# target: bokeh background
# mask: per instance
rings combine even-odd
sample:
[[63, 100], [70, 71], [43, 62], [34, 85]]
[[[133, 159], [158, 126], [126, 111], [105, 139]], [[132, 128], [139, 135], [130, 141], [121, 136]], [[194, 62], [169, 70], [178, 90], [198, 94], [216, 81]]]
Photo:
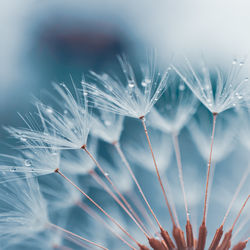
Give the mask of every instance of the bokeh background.
[[[242, 0], [201, 1], [141, 0], [136, 1], [128, 0], [111, 0], [101, 1], [93, 0], [35, 1], [1, 0], [0, 8], [0, 149], [2, 153], [7, 152], [10, 139], [1, 126], [20, 126], [24, 124], [16, 112], [23, 114], [32, 111], [32, 96], [42, 97], [44, 90], [48, 91], [52, 90], [51, 82], [71, 82], [70, 75], [75, 82], [79, 82], [83, 74], [90, 70], [99, 72], [108, 70], [117, 64], [116, 55], [124, 53], [135, 59], [140, 55], [145, 53], [145, 49], [154, 47], [161, 56], [167, 59], [177, 56], [186, 55], [193, 57], [201, 54], [218, 64], [222, 64], [236, 56], [247, 59], [250, 49], [250, 2]], [[248, 158], [243, 150], [239, 149], [224, 162], [223, 166], [228, 165], [227, 169], [219, 167], [215, 180], [215, 185], [226, 185], [221, 190], [222, 195], [228, 194], [228, 201], [241, 176], [242, 172], [247, 164]], [[192, 168], [193, 164], [206, 166], [205, 160], [200, 157], [192, 162], [192, 155], [200, 155], [194, 145], [190, 146], [190, 136], [186, 129], [181, 141], [183, 158], [189, 167], [184, 170], [186, 178], [192, 177], [198, 179], [205, 174], [205, 168]], [[218, 201], [220, 197], [219, 191], [215, 199], [217, 206], [211, 206], [211, 214], [221, 219], [217, 212], [226, 210], [223, 203], [218, 207]], [[151, 176], [149, 172], [140, 176], [145, 190]], [[178, 172], [170, 170], [168, 177], [174, 179]], [[216, 220], [208, 220], [214, 231], [216, 227]], [[194, 190], [199, 191], [199, 181], [193, 184]], [[157, 210], [161, 211], [165, 210], [163, 201]], [[236, 180], [236, 184], [231, 185], [232, 174]], [[201, 107], [201, 112], [208, 116], [208, 112]], [[160, 215], [164, 220], [164, 212]], [[152, 181], [152, 185], [158, 185]], [[185, 220], [185, 216], [181, 219]]]
[[[250, 18], [248, 1], [241, 0], [237, 1], [169, 1], [165, 0], [151, 1], [147, 0], [133, 1], [117, 1], [113, 0], [101, 1], [92, 0], [52, 1], [15, 1], [2, 0], [0, 4], [0, 30], [1, 34], [0, 45], [0, 125], [16, 125], [21, 120], [17, 118], [16, 112], [28, 112], [31, 107], [30, 102], [32, 94], [37, 96], [41, 95], [41, 90], [50, 88], [52, 81], [58, 82], [69, 81], [70, 73], [75, 81], [79, 81], [83, 73], [91, 69], [103, 71], [110, 67], [114, 63], [116, 54], [123, 53], [134, 55], [151, 46], [158, 48], [159, 54], [166, 54], [167, 57], [178, 54], [187, 54], [202, 53], [211, 56], [217, 61], [227, 56], [247, 56], [250, 48], [250, 34], [249, 30]], [[1, 130], [1, 139], [4, 137]]]

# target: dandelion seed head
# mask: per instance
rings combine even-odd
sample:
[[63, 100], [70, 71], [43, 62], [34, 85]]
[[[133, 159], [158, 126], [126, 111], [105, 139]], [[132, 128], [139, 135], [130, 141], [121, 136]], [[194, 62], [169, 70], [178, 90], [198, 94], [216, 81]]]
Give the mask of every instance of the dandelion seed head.
[[242, 69], [245, 62], [234, 60], [233, 61], [228, 69], [216, 68], [209, 68], [203, 61], [200, 67], [194, 67], [188, 59], [186, 59], [185, 66], [181, 67], [173, 67], [177, 73], [187, 85], [193, 92], [200, 101], [213, 113], [220, 113], [228, 109], [241, 106], [249, 106], [250, 90], [250, 85], [246, 73]]
[[60, 152], [53, 150], [50, 148], [41, 148], [33, 147], [29, 143], [29, 148], [21, 151], [19, 151], [17, 155], [8, 155], [0, 154], [0, 182], [13, 181], [17, 179], [24, 178], [26, 177], [26, 173], [29, 173], [32, 177], [41, 175], [45, 175], [53, 173], [59, 167], [60, 163]]
[[92, 71], [92, 75], [95, 81], [101, 87], [98, 87], [92, 83], [82, 82], [83, 85], [86, 89], [91, 103], [93, 103], [95, 107], [126, 116], [137, 118], [144, 116], [149, 113], [151, 109], [165, 90], [167, 86], [168, 73], [171, 69], [161, 72], [162, 71], [157, 71], [154, 58], [150, 59], [147, 65], [141, 65], [141, 71], [142, 77], [137, 81], [138, 77], [135, 73], [135, 71], [129, 63], [125, 56], [118, 58], [120, 63], [123, 74], [123, 79], [113, 76], [105, 74], [97, 74]]
[[0, 185], [1, 193], [0, 197], [1, 203], [0, 221], [1, 241], [0, 245], [4, 247], [16, 241], [16, 243], [22, 239], [30, 237], [44, 230], [48, 221], [47, 206], [45, 201], [42, 196], [40, 192], [39, 186], [35, 178], [28, 178], [27, 179]]
[[37, 109], [37, 114], [40, 126], [36, 126], [33, 116], [29, 117], [22, 117], [28, 127], [23, 129], [7, 128], [7, 131], [14, 137], [22, 141], [28, 146], [30, 142], [33, 146], [36, 142], [45, 147], [60, 149], [77, 149], [86, 144], [90, 128], [91, 118], [90, 114], [88, 113], [87, 102], [86, 98], [81, 98], [80, 91], [76, 89], [75, 85], [73, 83], [75, 98], [65, 84], [62, 86], [54, 83], [54, 87], [59, 97], [56, 101], [59, 107], [63, 107], [61, 111], [58, 111], [47, 106], [40, 101], [36, 101], [35, 105]]

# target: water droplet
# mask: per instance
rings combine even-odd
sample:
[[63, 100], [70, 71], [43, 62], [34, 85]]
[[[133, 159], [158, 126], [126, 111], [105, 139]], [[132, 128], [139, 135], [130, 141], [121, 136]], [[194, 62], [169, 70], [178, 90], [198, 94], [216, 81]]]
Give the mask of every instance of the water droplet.
[[68, 114], [68, 110], [64, 110], [64, 114]]
[[237, 59], [234, 59], [232, 62], [233, 66], [234, 65], [237, 63]]
[[134, 82], [132, 81], [131, 80], [128, 84], [128, 85], [130, 88], [134, 88], [135, 86]]
[[107, 178], [109, 175], [109, 173], [105, 172], [105, 174], [104, 174]]
[[141, 85], [144, 87], [148, 86], [146, 85], [148, 84], [144, 81], [142, 81]]
[[210, 85], [208, 84], [206, 84], [205, 87], [206, 90], [209, 90], [210, 89]]
[[83, 94], [85, 96], [89, 95], [88, 94], [87, 91], [84, 91]]
[[10, 172], [15, 172], [17, 170], [16, 167], [14, 167], [10, 169]]
[[239, 66], [243, 66], [244, 64], [244, 62], [242, 60], [239, 64]]
[[22, 137], [19, 139], [23, 142], [26, 142], [28, 140], [24, 137]]
[[250, 79], [247, 77], [243, 80], [246, 82]]
[[180, 84], [179, 87], [180, 92], [181, 91], [185, 90], [185, 85], [184, 84]]
[[31, 160], [27, 159], [24, 161], [24, 163], [26, 167], [30, 167], [32, 164]]
[[53, 113], [53, 109], [51, 107], [47, 107], [46, 110], [47, 113], [52, 114]]
[[108, 120], [105, 120], [104, 123], [106, 126], [110, 126], [111, 124], [112, 123]]
[[63, 83], [60, 83], [60, 86], [65, 87], [67, 86]]

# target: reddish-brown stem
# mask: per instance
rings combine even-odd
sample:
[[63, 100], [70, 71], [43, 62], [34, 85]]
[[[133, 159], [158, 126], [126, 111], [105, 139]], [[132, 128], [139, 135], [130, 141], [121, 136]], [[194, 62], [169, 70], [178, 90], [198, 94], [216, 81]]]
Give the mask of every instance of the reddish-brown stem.
[[112, 234], [123, 242], [132, 249], [135, 250], [135, 248], [125, 240], [117, 233], [111, 228], [109, 224], [107, 224], [105, 220], [100, 216], [92, 209], [86, 205], [81, 201], [78, 201], [76, 205], [86, 212], [88, 214], [105, 226]]
[[147, 206], [157, 223], [160, 228], [161, 226], [161, 225], [152, 209], [149, 203], [142, 190], [140, 185], [137, 180], [128, 162], [125, 156], [122, 151], [118, 142], [114, 142], [116, 143], [113, 143], [117, 151], [125, 165], [129, 172], [137, 187]]
[[109, 250], [108, 249], [96, 243], [91, 241], [76, 234], [61, 227], [57, 225], [50, 223], [48, 223], [48, 227], [49, 225], [50, 227], [61, 231], [77, 238], [84, 241], [89, 243], [90, 244], [98, 247], [105, 250]]
[[196, 250], [204, 250], [205, 248], [207, 233], [207, 229], [204, 221], [203, 221], [199, 229], [199, 234], [197, 243], [197, 247]]
[[147, 212], [146, 208], [143, 205], [141, 201], [138, 196], [134, 193], [134, 191], [127, 193], [129, 199], [130, 199], [138, 210], [142, 215], [145, 220], [148, 223], [155, 233], [157, 233], [158, 229], [157, 228], [153, 222], [151, 218]]
[[193, 249], [194, 245], [194, 241], [193, 232], [192, 226], [189, 220], [187, 220], [186, 227], [186, 238], [188, 250], [189, 248], [190, 250]]
[[140, 119], [144, 128], [144, 130], [147, 140], [151, 153], [154, 164], [158, 179], [160, 185], [163, 193], [166, 204], [168, 208], [168, 209], [171, 219], [173, 226], [177, 225], [176, 224], [174, 220], [171, 208], [167, 197], [166, 192], [163, 185], [158, 168], [155, 157], [153, 151], [150, 139], [148, 133], [144, 117], [140, 117]]
[[248, 168], [245, 173], [244, 173], [242, 178], [238, 186], [232, 199], [228, 208], [221, 224], [222, 225], [224, 226], [224, 224], [228, 216], [235, 201], [243, 185], [247, 178], [250, 171], [250, 167], [248, 167]]
[[138, 218], [140, 218], [139, 217], [128, 202], [125, 197], [121, 194], [119, 190], [109, 177], [109, 176], [105, 174], [105, 172], [99, 163], [95, 158], [88, 150], [86, 145], [83, 145], [82, 148], [88, 155], [92, 160], [101, 172], [103, 175], [107, 180], [118, 195], [127, 207], [132, 214], [137, 215], [134, 217]]
[[223, 225], [222, 225], [217, 229], [211, 244], [210, 243], [209, 250], [216, 250], [216, 249], [218, 246], [222, 237], [223, 233]]
[[245, 249], [248, 241], [244, 241], [242, 242], [243, 241], [240, 242], [234, 246], [232, 250], [241, 250]]
[[147, 230], [139, 218], [140, 217], [136, 217], [138, 215], [134, 215], [135, 217], [135, 219], [133, 216], [119, 199], [106, 184], [102, 180], [96, 173], [94, 170], [91, 170], [89, 173], [101, 187], [105, 188], [104, 189], [117, 203], [128, 215], [134, 222], [145, 235], [147, 237], [149, 237], [148, 233], [144, 230]]
[[175, 151], [176, 158], [177, 164], [179, 175], [179, 179], [183, 195], [184, 202], [186, 213], [187, 221], [189, 221], [189, 218], [188, 205], [185, 190], [183, 174], [183, 169], [182, 165], [180, 149], [179, 144], [178, 136], [177, 134], [173, 134], [172, 137], [173, 142]]
[[215, 250], [218, 246], [220, 241], [223, 234], [223, 228], [226, 220], [236, 199], [236, 198], [242, 187], [245, 181], [246, 180], [249, 173], [250, 168], [248, 168], [245, 173], [244, 173], [242, 178], [236, 190], [232, 199], [226, 212], [222, 222], [219, 228], [217, 229], [212, 242], [209, 248], [209, 250]]
[[56, 169], [55, 172], [59, 174], [61, 176], [77, 189], [80, 192], [92, 203], [106, 216], [116, 225], [133, 241], [138, 245], [139, 244], [124, 228], [112, 217], [98, 204], [89, 196], [79, 187], [72, 181], [67, 177], [58, 169]]
[[233, 223], [232, 228], [231, 226], [231, 230], [233, 230], [241, 214], [247, 203], [250, 196], [249, 194], [242, 206], [234, 222]]
[[203, 219], [203, 223], [206, 224], [206, 217], [207, 203], [208, 189], [210, 173], [212, 157], [212, 153], [214, 141], [215, 130], [216, 120], [218, 114], [217, 113], [213, 113], [213, 124], [211, 140], [210, 152], [209, 156], [208, 167], [206, 180], [206, 184], [205, 195], [204, 204]]
[[65, 238], [69, 241], [70, 241], [79, 246], [83, 248], [87, 248], [86, 249], [90, 246], [86, 244], [88, 243], [83, 243], [81, 240], [74, 237], [70, 235], [66, 235], [65, 233]]
[[223, 240], [221, 244], [218, 248], [218, 250], [230, 249], [228, 248], [231, 246], [231, 242], [232, 234], [234, 228], [242, 212], [245, 207], [250, 196], [249, 194], [247, 198], [248, 199], [246, 199], [241, 208], [236, 218], [233, 223], [232, 227], [230, 229], [225, 235]]
[[165, 246], [161, 241], [154, 238], [149, 238], [148, 240], [151, 247], [155, 250], [166, 250], [169, 249], [165, 247]]

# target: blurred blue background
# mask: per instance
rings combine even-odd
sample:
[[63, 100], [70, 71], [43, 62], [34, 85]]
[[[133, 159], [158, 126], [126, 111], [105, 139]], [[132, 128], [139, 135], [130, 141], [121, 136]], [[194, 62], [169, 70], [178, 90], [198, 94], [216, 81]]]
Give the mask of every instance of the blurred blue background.
[[[198, 1], [143, 0], [135, 1], [130, 0], [124, 1], [109, 0], [105, 1], [90, 0], [52, 1], [14, 1], [2, 0], [0, 6], [0, 127], [4, 125], [13, 126], [24, 126], [22, 121], [16, 112], [23, 114], [32, 111], [32, 96], [41, 97], [45, 88], [48, 92], [52, 89], [51, 82], [70, 82], [70, 74], [75, 82], [79, 82], [83, 74], [90, 70], [105, 71], [117, 64], [116, 55], [124, 53], [135, 59], [149, 47], [156, 47], [159, 54], [168, 58], [177, 55], [185, 54], [195, 56], [200, 53], [217, 63], [221, 63], [235, 56], [247, 57], [250, 47], [250, 18], [249, 11], [250, 3], [246, 1]], [[231, 186], [230, 177], [223, 179], [223, 184], [227, 186], [221, 189], [222, 195], [228, 194], [228, 200], [232, 199], [228, 188], [235, 190], [237, 184], [241, 177], [242, 171], [247, 164], [246, 153], [239, 149], [240, 153], [236, 152], [225, 161], [229, 171], [220, 168], [216, 169], [218, 174], [214, 181], [216, 185], [221, 186], [221, 177], [233, 175], [237, 180], [235, 186]], [[185, 129], [181, 141], [183, 157], [189, 168], [185, 170], [187, 178], [199, 179], [201, 174], [205, 176], [205, 169], [197, 165], [196, 171], [193, 167], [192, 155], [199, 155], [193, 144], [190, 148], [190, 139], [188, 133]], [[8, 136], [1, 127], [0, 130], [0, 149], [2, 153], [8, 150], [4, 143], [10, 142]], [[147, 172], [140, 176], [143, 187], [147, 189], [147, 180], [151, 180], [151, 175]], [[217, 219], [218, 197], [215, 197], [217, 207], [211, 205], [211, 212]], [[207, 166], [204, 159], [197, 157], [195, 164]], [[169, 172], [169, 176], [177, 176], [176, 169]], [[221, 216], [226, 208], [221, 200], [221, 208]], [[174, 198], [180, 196], [180, 191], [174, 190]], [[159, 211], [165, 211], [163, 201]], [[218, 223], [211, 222], [214, 231]], [[161, 212], [161, 218], [165, 218], [165, 214]], [[199, 188], [195, 187], [196, 193]], [[199, 200], [201, 206], [203, 201]]]

